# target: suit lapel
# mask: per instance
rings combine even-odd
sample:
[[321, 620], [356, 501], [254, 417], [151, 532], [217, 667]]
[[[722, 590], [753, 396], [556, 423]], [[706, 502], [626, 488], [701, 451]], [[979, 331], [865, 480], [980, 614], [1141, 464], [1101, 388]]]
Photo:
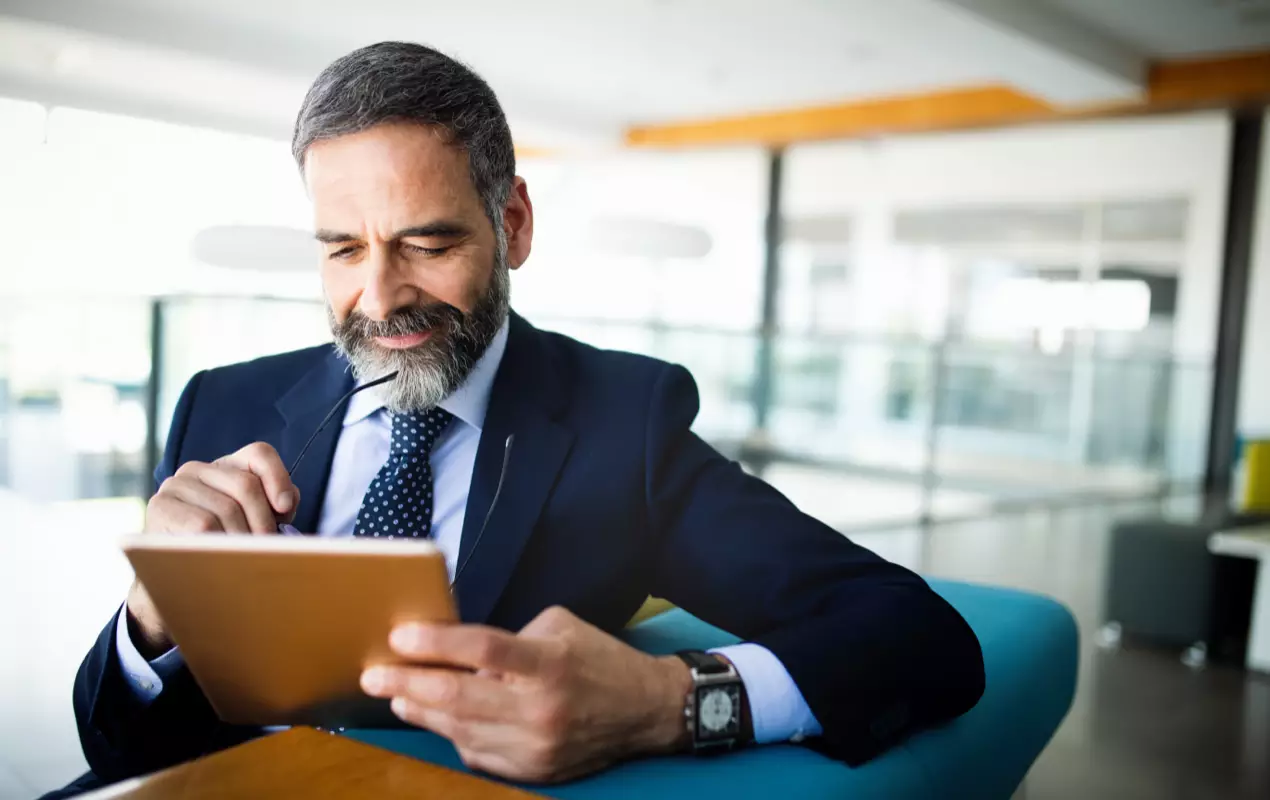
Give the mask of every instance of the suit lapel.
[[[332, 350], [277, 401], [276, 407], [284, 420], [284, 427], [280, 435], [278, 449], [284, 464], [289, 466], [339, 398], [353, 386], [353, 378], [344, 360]], [[322, 432], [317, 435], [292, 478], [300, 492], [300, 505], [292, 524], [303, 533], [315, 532], [319, 519], [336, 444], [342, 427], [342, 413], [338, 410]]]
[[[461, 617], [466, 622], [485, 622], [499, 599], [549, 495], [572, 444], [574, 434], [557, 421], [564, 405], [558, 368], [543, 347], [542, 335], [517, 315], [512, 314], [507, 347], [494, 382], [478, 449], [467, 503], [458, 561], [463, 568], [454, 585]], [[509, 435], [514, 437], [499, 499], [490, 513], [490, 505], [497, 488]]]

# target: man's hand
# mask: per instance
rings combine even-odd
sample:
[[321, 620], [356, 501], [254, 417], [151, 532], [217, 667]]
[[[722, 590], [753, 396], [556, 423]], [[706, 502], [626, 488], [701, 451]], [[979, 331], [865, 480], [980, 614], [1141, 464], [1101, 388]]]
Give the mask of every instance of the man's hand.
[[[299, 494], [275, 448], [259, 441], [210, 463], [187, 462], [162, 484], [147, 506], [145, 532], [235, 532], [259, 534], [276, 534], [279, 522], [288, 522], [293, 518], [299, 502]], [[172, 644], [148, 594], [140, 582], [134, 582], [127, 600], [130, 632], [141, 653], [148, 658], [165, 652]]]
[[538, 782], [565, 780], [598, 770], [622, 758], [641, 754], [674, 751], [689, 743], [682, 708], [692, 684], [688, 667], [677, 657], [656, 658], [639, 652], [559, 607], [546, 609], [517, 634], [479, 625], [404, 625], [394, 630], [389, 641], [395, 652], [416, 664], [374, 666], [363, 672], [362, 686], [369, 695], [392, 699], [393, 712], [404, 721], [434, 731], [453, 742], [466, 765], [511, 779]]

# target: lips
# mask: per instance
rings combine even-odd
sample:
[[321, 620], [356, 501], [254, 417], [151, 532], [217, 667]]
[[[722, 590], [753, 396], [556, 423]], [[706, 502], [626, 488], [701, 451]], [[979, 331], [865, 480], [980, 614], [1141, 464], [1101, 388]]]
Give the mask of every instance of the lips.
[[390, 349], [407, 349], [419, 346], [427, 341], [432, 335], [432, 331], [423, 331], [397, 336], [380, 336], [374, 337], [374, 341], [381, 346]]

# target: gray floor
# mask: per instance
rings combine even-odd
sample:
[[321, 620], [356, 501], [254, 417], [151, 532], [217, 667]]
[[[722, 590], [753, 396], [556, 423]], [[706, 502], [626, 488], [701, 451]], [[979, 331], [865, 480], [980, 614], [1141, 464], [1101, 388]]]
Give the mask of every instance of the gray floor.
[[[939, 526], [927, 532], [915, 530], [859, 535], [853, 537], [889, 558], [932, 575], [1007, 585], [1045, 592], [1065, 602], [1077, 616], [1082, 632], [1081, 683], [1073, 710], [1028, 777], [1026, 798], [1113, 798], [1117, 800], [1187, 798], [1270, 798], [1270, 678], [1250, 676], [1231, 667], [1210, 667], [1197, 673], [1180, 664], [1177, 652], [1129, 648], [1107, 653], [1092, 645], [1099, 624], [1108, 527], [1113, 518], [1147, 511], [1155, 504], [1143, 503], [1034, 512]], [[98, 629], [120, 601], [129, 573], [115, 551], [115, 534], [136, 526], [140, 508], [125, 502], [33, 509], [0, 497], [0, 798], [29, 798], [76, 775], [83, 767], [70, 710], [70, 682], [79, 660]]]
[[1109, 652], [1096, 647], [1096, 634], [1103, 621], [1102, 602], [1109, 525], [1114, 519], [1160, 509], [1159, 503], [1127, 503], [1114, 506], [1041, 511], [935, 528], [925, 541], [923, 567], [928, 574], [1008, 585], [1040, 591], [1062, 600], [1076, 614], [1082, 637], [1080, 684], [1073, 710], [1035, 766], [1027, 780], [1027, 798], [1114, 798], [1118, 800], [1189, 798], [1270, 798], [1270, 676], [1258, 676], [1230, 666], [1213, 666], [1194, 672], [1179, 661], [1180, 652], [1132, 646]]

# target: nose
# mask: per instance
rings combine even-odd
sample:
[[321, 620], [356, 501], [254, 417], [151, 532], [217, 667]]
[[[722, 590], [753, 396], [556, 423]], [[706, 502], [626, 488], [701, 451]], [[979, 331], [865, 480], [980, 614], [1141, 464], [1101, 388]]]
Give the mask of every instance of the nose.
[[372, 247], [366, 262], [365, 282], [358, 303], [360, 311], [371, 320], [384, 321], [396, 310], [410, 305], [415, 302], [417, 293], [406, 280], [407, 274], [390, 252], [390, 247]]

